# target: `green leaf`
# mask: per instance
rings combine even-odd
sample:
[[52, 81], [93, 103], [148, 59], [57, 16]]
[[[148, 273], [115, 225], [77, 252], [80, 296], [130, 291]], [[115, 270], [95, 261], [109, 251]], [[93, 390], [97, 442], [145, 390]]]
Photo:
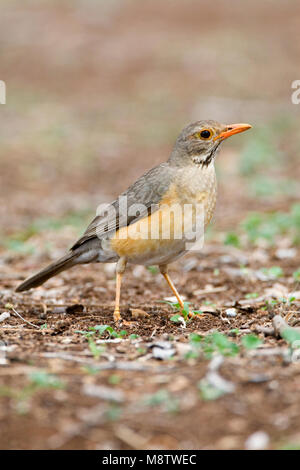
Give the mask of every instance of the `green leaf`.
[[95, 342], [91, 339], [89, 339], [89, 348], [95, 359], [98, 359], [105, 350], [106, 349], [102, 346], [103, 347], [98, 347]]
[[201, 343], [199, 342], [203, 341], [204, 338], [205, 337], [196, 333], [191, 333], [189, 337], [190, 342], [195, 343]]
[[193, 310], [193, 314], [198, 315], [203, 315], [203, 311], [199, 310]]
[[129, 339], [133, 340], [139, 338], [139, 335], [135, 334], [131, 334], [129, 337]]
[[267, 268], [263, 268], [262, 271], [265, 275], [273, 279], [275, 279], [279, 278], [283, 276], [283, 271], [281, 267], [277, 266], [272, 266], [274, 267]]
[[200, 391], [200, 395], [203, 400], [208, 401], [215, 400], [219, 398], [225, 394], [225, 393], [222, 389], [214, 387], [208, 383], [207, 384], [207, 380], [202, 379], [198, 385], [198, 387]]
[[293, 328], [288, 328], [282, 332], [281, 335], [292, 347], [300, 348], [300, 332]]
[[250, 293], [246, 294], [245, 298], [247, 299], [251, 299], [256, 298], [260, 295], [257, 293]]
[[257, 348], [257, 347], [263, 343], [263, 341], [257, 336], [253, 334], [246, 334], [248, 335], [244, 335], [241, 339], [242, 344], [244, 347], [244, 348], [249, 350]]
[[121, 375], [113, 374], [109, 376], [108, 381], [111, 385], [116, 385], [120, 383], [122, 379]]
[[238, 235], [236, 233], [232, 232], [228, 232], [225, 237], [224, 242], [225, 245], [230, 245], [235, 247], [239, 247], [240, 245], [240, 239]]
[[300, 282], [300, 267], [299, 269], [293, 272], [293, 277], [296, 282]]
[[97, 325], [95, 326], [90, 328], [98, 332], [99, 336], [102, 336], [106, 331], [111, 332], [113, 331], [112, 327], [111, 327], [108, 325]]
[[154, 275], [158, 273], [159, 272], [159, 268], [158, 270], [157, 266], [148, 266], [147, 269], [150, 273]]
[[40, 370], [41, 371], [36, 371], [31, 373], [29, 376], [32, 385], [36, 387], [47, 388], [51, 388], [60, 389], [65, 387], [64, 383], [58, 378], [55, 375], [47, 373], [46, 371]]
[[184, 318], [179, 314], [175, 314], [177, 315], [173, 315], [170, 320], [175, 323], [182, 323], [184, 322]]

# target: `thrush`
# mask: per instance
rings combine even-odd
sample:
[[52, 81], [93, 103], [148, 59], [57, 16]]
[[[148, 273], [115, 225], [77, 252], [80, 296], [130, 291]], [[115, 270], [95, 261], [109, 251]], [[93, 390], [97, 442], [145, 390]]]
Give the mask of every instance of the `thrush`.
[[[122, 278], [127, 263], [149, 266], [158, 265], [162, 274], [176, 297], [181, 308], [184, 309], [184, 303], [168, 273], [168, 265], [188, 251], [187, 243], [191, 238], [190, 233], [197, 239], [197, 230], [202, 232], [212, 218], [216, 202], [217, 188], [214, 161], [221, 143], [230, 136], [251, 128], [250, 124], [240, 124], [224, 125], [212, 120], [203, 120], [191, 124], [184, 128], [178, 137], [168, 160], [151, 169], [143, 175], [114, 201], [100, 210], [83, 235], [71, 248], [66, 255], [23, 282], [15, 291], [20, 292], [39, 286], [55, 275], [76, 265], [90, 263], [109, 263], [116, 262], [116, 290], [114, 314], [114, 322], [120, 321], [120, 295]], [[198, 207], [200, 207], [201, 220], [200, 229], [197, 225]]]

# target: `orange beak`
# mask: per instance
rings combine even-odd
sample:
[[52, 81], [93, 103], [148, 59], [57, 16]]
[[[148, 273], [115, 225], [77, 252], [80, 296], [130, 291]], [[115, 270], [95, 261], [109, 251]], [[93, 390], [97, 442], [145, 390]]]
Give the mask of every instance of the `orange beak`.
[[243, 132], [251, 128], [252, 126], [248, 124], [240, 123], [238, 124], [236, 124], [228, 125], [225, 131], [223, 131], [217, 136], [216, 136], [214, 140], [218, 140], [219, 139], [223, 140], [235, 134]]

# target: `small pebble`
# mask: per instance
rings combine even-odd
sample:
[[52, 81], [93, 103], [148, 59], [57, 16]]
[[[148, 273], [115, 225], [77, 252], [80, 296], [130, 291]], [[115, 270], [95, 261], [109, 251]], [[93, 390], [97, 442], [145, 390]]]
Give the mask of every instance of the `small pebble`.
[[249, 436], [245, 442], [245, 448], [248, 450], [262, 450], [266, 449], [269, 443], [270, 439], [267, 433], [263, 431], [258, 431]]
[[237, 313], [237, 310], [234, 308], [228, 308], [230, 309], [226, 309], [225, 314], [226, 312], [227, 317], [236, 317]]
[[10, 313], [8, 312], [3, 312], [0, 316], [0, 322], [2, 322], [6, 320], [10, 317]]
[[297, 255], [297, 250], [294, 248], [280, 248], [282, 249], [278, 249], [275, 253], [275, 255], [278, 259], [282, 259], [293, 258]]
[[158, 341], [155, 343], [153, 343], [149, 345], [149, 349], [153, 350], [152, 351], [152, 354], [155, 359], [164, 360], [170, 359], [175, 353], [176, 352], [174, 347], [171, 342], [163, 341]]

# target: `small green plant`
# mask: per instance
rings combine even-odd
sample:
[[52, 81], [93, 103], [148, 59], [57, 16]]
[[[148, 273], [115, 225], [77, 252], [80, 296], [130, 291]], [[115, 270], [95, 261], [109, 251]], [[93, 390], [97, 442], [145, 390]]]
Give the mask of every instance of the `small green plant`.
[[155, 275], [159, 273], [159, 268], [158, 270], [157, 266], [147, 266], [147, 270], [152, 274]]
[[300, 444], [294, 443], [288, 443], [280, 447], [279, 448], [278, 450], [300, 450]]
[[288, 328], [281, 333], [282, 337], [292, 346], [297, 349], [300, 348], [300, 331], [293, 328]]
[[98, 373], [99, 372], [99, 368], [94, 366], [86, 365], [88, 366], [85, 366], [81, 369], [90, 375], [94, 375]]
[[279, 195], [295, 195], [297, 192], [297, 182], [294, 180], [287, 180], [262, 176], [258, 177], [256, 176], [250, 180], [249, 189], [252, 196], [260, 198], [271, 197]]
[[140, 356], [141, 354], [141, 356], [146, 354], [147, 350], [145, 348], [141, 347], [137, 348], [137, 351]]
[[122, 414], [122, 409], [119, 405], [112, 403], [114, 404], [111, 404], [107, 410], [106, 409], [105, 415], [108, 421], [115, 421], [119, 420]]
[[269, 268], [264, 268], [261, 270], [263, 274], [265, 274], [268, 278], [273, 279], [277, 279], [283, 276], [284, 273], [283, 272], [282, 268], [278, 266], [273, 266]]
[[[190, 302], [184, 302], [184, 307], [182, 310], [180, 304], [177, 302], [166, 301], [162, 301], [160, 302], [165, 303], [171, 306], [174, 312], [179, 312], [181, 313], [176, 314], [171, 317], [171, 321], [175, 323], [180, 323], [184, 324], [184, 325], [190, 321], [191, 321], [190, 312]], [[192, 315], [201, 315], [204, 313], [201, 311], [197, 310], [193, 310], [191, 311]]]
[[237, 336], [239, 334], [240, 330], [237, 328], [232, 329], [230, 330], [230, 334], [233, 336]]
[[257, 293], [249, 293], [245, 295], [245, 298], [248, 299], [253, 299], [259, 297], [259, 294]]
[[131, 334], [129, 337], [130, 340], [134, 340], [139, 338], [139, 335], [135, 334]]
[[60, 389], [65, 387], [64, 383], [58, 378], [54, 375], [42, 370], [40, 370], [30, 374], [29, 377], [30, 383], [29, 388], [35, 389], [42, 388], [51, 388]]
[[185, 324], [185, 322], [184, 317], [179, 314], [174, 314], [176, 315], [173, 315], [170, 319], [172, 322], [177, 323]]
[[201, 398], [205, 401], [210, 401], [218, 399], [226, 393], [223, 389], [216, 387], [208, 383], [207, 380], [203, 379], [198, 383], [198, 387], [200, 394]]
[[170, 413], [174, 413], [178, 412], [179, 408], [179, 401], [170, 394], [167, 390], [163, 389], [151, 395], [147, 395], [144, 399], [144, 404], [151, 407], [162, 406], [166, 411]]
[[113, 385], [117, 385], [121, 382], [122, 378], [120, 375], [116, 374], [113, 374], [109, 376], [108, 380], [109, 384]]
[[[296, 360], [298, 363], [300, 357], [299, 353], [300, 345], [300, 331], [294, 328], [286, 328], [281, 334], [281, 336], [285, 339], [289, 346], [289, 351], [290, 357], [292, 361]], [[296, 358], [294, 358], [294, 354], [296, 354]]]
[[230, 245], [238, 248], [239, 246], [240, 248], [240, 239], [238, 235], [234, 232], [229, 232], [225, 235], [224, 244], [226, 245]]
[[33, 245], [26, 243], [33, 236], [47, 230], [60, 230], [66, 226], [70, 226], [78, 228], [79, 233], [84, 228], [85, 224], [91, 216], [90, 211], [78, 211], [76, 212], [70, 212], [65, 214], [60, 219], [54, 218], [38, 218], [24, 230], [8, 238], [3, 237], [1, 245], [3, 245], [10, 250], [20, 253], [27, 254], [34, 253], [35, 249]]
[[61, 380], [55, 375], [43, 370], [37, 370], [28, 375], [28, 383], [23, 388], [19, 390], [14, 387], [0, 387], [0, 396], [5, 396], [10, 398], [16, 402], [16, 409], [19, 414], [26, 414], [28, 411], [28, 406], [30, 398], [37, 392], [42, 389], [61, 389], [65, 388], [65, 383]]
[[246, 232], [249, 242], [254, 244], [261, 239], [266, 240], [270, 245], [274, 244], [277, 236], [280, 235], [288, 235], [291, 237], [294, 244], [300, 244], [300, 204], [293, 204], [289, 212], [258, 213], [256, 212], [250, 213], [241, 224], [241, 228]]
[[185, 357], [187, 359], [200, 356], [198, 354], [204, 354], [205, 358], [209, 359], [216, 353], [225, 356], [234, 356], [239, 353], [239, 348], [237, 344], [230, 340], [223, 334], [218, 332], [214, 332], [206, 336], [203, 336], [193, 332], [190, 336], [189, 341], [191, 349]]
[[89, 331], [80, 330], [76, 330], [76, 334], [77, 333], [81, 334], [87, 339], [89, 348], [94, 358], [94, 359], [98, 359], [106, 350], [105, 345], [97, 346], [96, 342], [95, 342], [94, 338], [98, 336], [100, 338], [108, 334], [109, 338], [124, 338], [128, 334], [126, 330], [122, 330], [118, 332], [108, 325], [97, 325], [93, 327], [89, 327]]
[[97, 332], [101, 338], [104, 334], [104, 333], [108, 333], [110, 337], [115, 338], [122, 338], [126, 336], [128, 334], [126, 330], [122, 330], [119, 332], [118, 332], [108, 325], [98, 325], [94, 327], [90, 327], [91, 330]]
[[94, 359], [98, 359], [105, 351], [106, 350], [105, 346], [98, 347], [95, 342], [92, 338], [88, 338], [88, 342], [89, 348], [94, 358]]
[[25, 255], [30, 255], [34, 254], [36, 249], [33, 245], [25, 243], [23, 241], [11, 238], [11, 239], [4, 240], [4, 245], [7, 250], [17, 253]]
[[248, 350], [254, 349], [261, 345], [263, 342], [257, 335], [251, 334], [246, 334], [241, 338], [241, 342], [244, 348]]
[[97, 334], [98, 334], [99, 337], [103, 337], [106, 332], [108, 334], [110, 338], [124, 338], [128, 334], [126, 330], [122, 330], [118, 332], [108, 325], [97, 325], [93, 327], [89, 327], [89, 331], [77, 330], [76, 329], [76, 333], [79, 333], [85, 336], [87, 339]]
[[300, 267], [299, 269], [293, 272], [293, 277], [296, 282], [300, 282]]

